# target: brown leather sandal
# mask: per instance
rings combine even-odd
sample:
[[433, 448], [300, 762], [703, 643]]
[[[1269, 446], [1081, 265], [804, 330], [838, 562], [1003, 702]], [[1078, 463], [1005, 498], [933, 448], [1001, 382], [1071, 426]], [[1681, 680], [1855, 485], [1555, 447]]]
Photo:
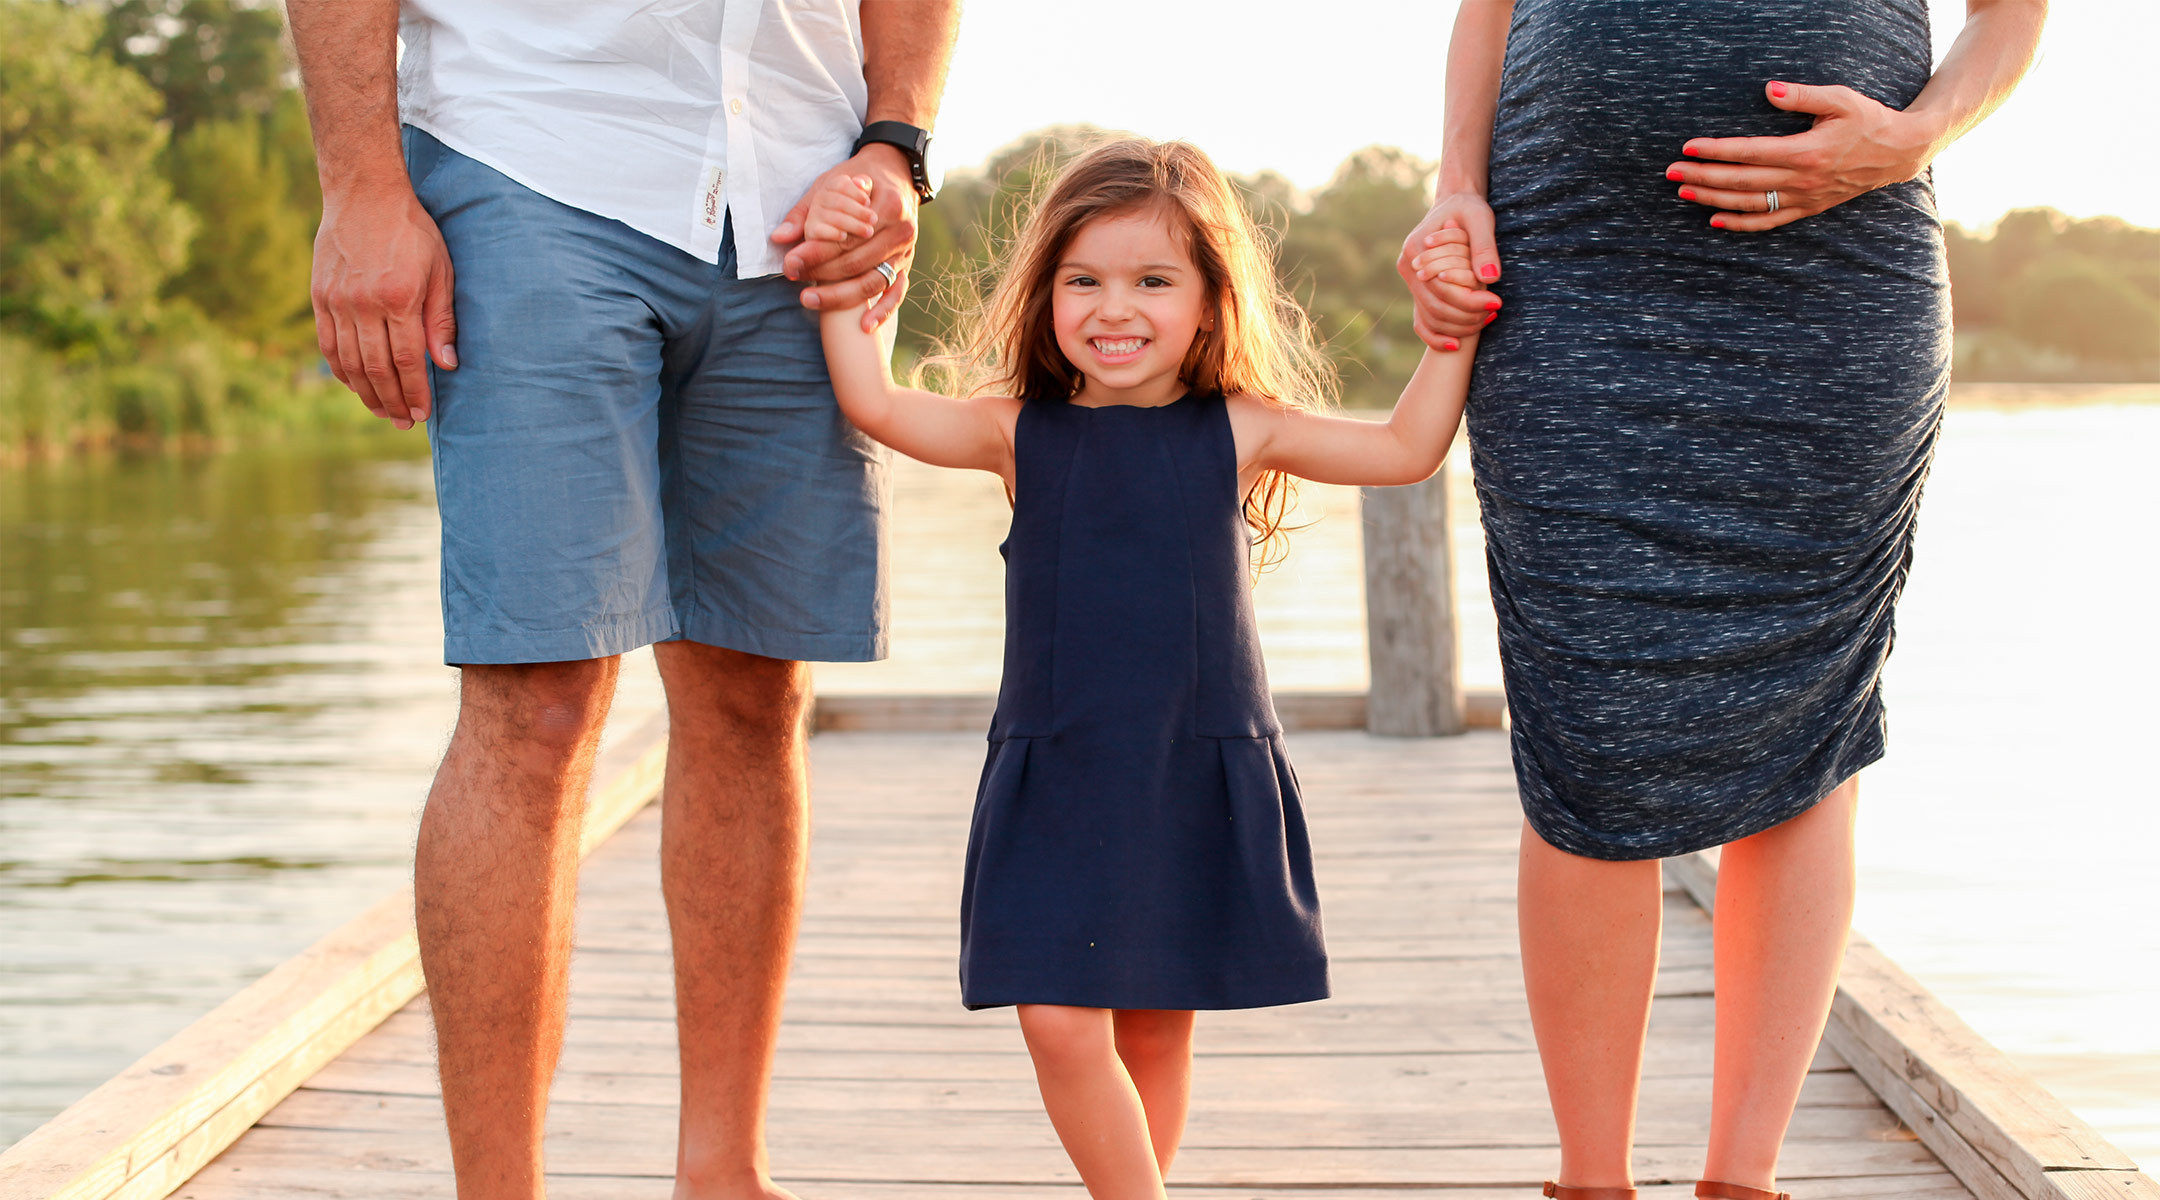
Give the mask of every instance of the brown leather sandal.
[[1788, 1193], [1720, 1182], [1704, 1180], [1696, 1182], [1694, 1195], [1701, 1200], [1793, 1200]]
[[1637, 1190], [1631, 1187], [1569, 1187], [1548, 1181], [1543, 1184], [1543, 1195], [1554, 1200], [1636, 1200]]

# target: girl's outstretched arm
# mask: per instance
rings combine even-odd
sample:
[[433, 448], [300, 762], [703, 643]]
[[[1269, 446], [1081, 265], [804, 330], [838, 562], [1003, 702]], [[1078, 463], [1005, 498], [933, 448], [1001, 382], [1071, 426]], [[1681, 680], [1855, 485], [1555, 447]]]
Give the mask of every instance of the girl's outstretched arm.
[[861, 329], [861, 309], [825, 311], [820, 317], [820, 330], [831, 380], [842, 411], [855, 426], [887, 446], [931, 465], [989, 471], [1011, 482], [1013, 467], [1012, 437], [1019, 407], [1018, 400], [1001, 397], [953, 398], [926, 391], [896, 386], [891, 378], [887, 348], [882, 339]]
[[[1379, 423], [1278, 406], [1254, 397], [1233, 398], [1232, 412], [1242, 471], [1277, 470], [1318, 482], [1352, 485], [1400, 485], [1420, 482], [1435, 473], [1445, 458], [1461, 420], [1476, 343], [1474, 336], [1461, 339], [1461, 351], [1441, 354], [1427, 349], [1387, 422]], [[1421, 277], [1434, 276], [1471, 287], [1468, 235], [1452, 226], [1439, 232], [1440, 243], [1417, 256], [1415, 267]]]

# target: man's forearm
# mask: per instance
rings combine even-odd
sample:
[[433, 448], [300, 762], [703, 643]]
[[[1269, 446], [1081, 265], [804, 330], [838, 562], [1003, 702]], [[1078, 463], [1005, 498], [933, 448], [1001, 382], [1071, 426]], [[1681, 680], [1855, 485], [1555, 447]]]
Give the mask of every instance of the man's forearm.
[[396, 80], [397, 0], [288, 0], [287, 9], [315, 141], [319, 174], [327, 204], [354, 192], [392, 186], [409, 187], [399, 143]]
[[952, 52], [959, 18], [960, 0], [861, 0], [860, 11], [865, 59], [864, 72], [867, 89], [867, 121], [895, 120], [927, 129], [933, 126]]

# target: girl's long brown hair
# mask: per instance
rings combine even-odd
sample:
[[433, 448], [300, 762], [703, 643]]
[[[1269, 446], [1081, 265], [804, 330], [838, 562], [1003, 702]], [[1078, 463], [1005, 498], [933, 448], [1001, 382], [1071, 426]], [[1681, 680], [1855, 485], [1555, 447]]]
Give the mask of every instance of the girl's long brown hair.
[[[1084, 378], [1058, 347], [1051, 319], [1055, 269], [1078, 231], [1089, 222], [1160, 205], [1187, 230], [1189, 251], [1208, 288], [1215, 328], [1198, 334], [1180, 369], [1181, 382], [1198, 393], [1247, 394], [1281, 406], [1320, 411], [1334, 406], [1336, 375], [1319, 347], [1310, 321], [1276, 278], [1270, 236], [1249, 216], [1229, 181], [1204, 153], [1189, 143], [1122, 136], [1091, 146], [1055, 176], [1012, 242], [997, 258], [1003, 264], [988, 295], [963, 320], [958, 341], [923, 361], [923, 369], [957, 383], [960, 394], [1066, 399], [1078, 392]], [[1295, 481], [1280, 471], [1264, 471], [1243, 501], [1262, 567], [1282, 558], [1285, 516], [1295, 500]]]

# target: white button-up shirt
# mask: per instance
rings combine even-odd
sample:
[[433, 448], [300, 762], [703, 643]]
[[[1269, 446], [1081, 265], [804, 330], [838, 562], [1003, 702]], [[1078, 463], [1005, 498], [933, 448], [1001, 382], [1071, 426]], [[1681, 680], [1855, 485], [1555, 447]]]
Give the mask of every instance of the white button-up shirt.
[[399, 99], [402, 119], [545, 196], [623, 223], [707, 261], [717, 261], [726, 217], [732, 216], [739, 278], [779, 273], [783, 251], [768, 240], [773, 229], [819, 174], [846, 159], [867, 111], [858, 0], [402, 0]]

